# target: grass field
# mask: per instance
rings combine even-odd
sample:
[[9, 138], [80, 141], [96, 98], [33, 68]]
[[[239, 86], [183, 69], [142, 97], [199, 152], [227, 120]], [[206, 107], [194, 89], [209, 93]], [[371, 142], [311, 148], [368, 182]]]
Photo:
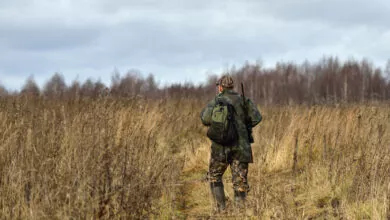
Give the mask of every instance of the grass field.
[[255, 141], [253, 148], [255, 161], [249, 167], [249, 182], [251, 186], [245, 213], [238, 214], [231, 210], [232, 190], [228, 171], [224, 176], [229, 209], [226, 216], [213, 216], [211, 212], [211, 201], [207, 182], [203, 181], [208, 165], [210, 141], [205, 136], [206, 129], [200, 122], [199, 113], [205, 103], [193, 100], [168, 100], [114, 99], [59, 101], [16, 97], [0, 99], [0, 219], [92, 219], [96, 218], [115, 219], [120, 218], [129, 219], [185, 219], [234, 218], [263, 219], [383, 219], [390, 217], [390, 107], [383, 104], [368, 105], [312, 106], [259, 107], [265, 119], [254, 130]]

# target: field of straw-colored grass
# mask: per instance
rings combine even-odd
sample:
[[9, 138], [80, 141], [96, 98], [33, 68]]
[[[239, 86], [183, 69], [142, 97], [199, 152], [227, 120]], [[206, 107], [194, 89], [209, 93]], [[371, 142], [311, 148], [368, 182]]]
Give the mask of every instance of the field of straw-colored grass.
[[[129, 219], [212, 218], [210, 195], [207, 182], [203, 181], [208, 165], [210, 141], [205, 136], [206, 128], [200, 123], [199, 114], [205, 103], [198, 101], [178, 100], [113, 99], [58, 101], [16, 97], [0, 99], [0, 219], [71, 219], [120, 218]], [[231, 211], [232, 193], [229, 170], [224, 177], [229, 210], [224, 217], [260, 219], [386, 219], [390, 214], [390, 111], [387, 105], [349, 105], [351, 106], [277, 107], [259, 108], [265, 119], [254, 130], [255, 141], [253, 148], [255, 161], [249, 167], [249, 182], [251, 186], [245, 213]]]

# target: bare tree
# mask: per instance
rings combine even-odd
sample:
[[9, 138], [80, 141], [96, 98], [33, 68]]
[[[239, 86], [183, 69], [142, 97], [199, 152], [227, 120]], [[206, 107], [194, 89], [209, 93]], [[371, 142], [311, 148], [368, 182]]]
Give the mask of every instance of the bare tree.
[[29, 76], [31, 77], [28, 77], [23, 87], [22, 86], [21, 94], [25, 95], [38, 96], [40, 95], [40, 90], [33, 77], [34, 76]]
[[81, 88], [80, 83], [76, 80], [74, 80], [70, 86], [68, 88], [66, 92], [66, 97], [69, 98], [74, 99], [78, 99], [80, 96], [80, 92]]
[[387, 82], [390, 82], [390, 58], [387, 62], [385, 69], [385, 71], [384, 71], [386, 75], [386, 78]]
[[154, 77], [154, 75], [150, 73], [146, 79], [145, 82], [145, 91], [148, 97], [154, 97], [158, 95], [156, 94], [158, 90], [158, 85]]
[[114, 72], [113, 77], [112, 75], [111, 93], [118, 96], [128, 96], [126, 97], [140, 95], [145, 84], [145, 80], [144, 80], [139, 72], [135, 70], [132, 70], [127, 72], [126, 76], [120, 77], [120, 76], [118, 72]]
[[0, 97], [4, 97], [4, 96], [8, 95], [8, 92], [4, 86], [0, 85]]
[[[284, 104], [317, 104], [334, 103], [342, 101], [349, 102], [363, 102], [380, 99], [390, 100], [390, 59], [384, 69], [375, 68], [373, 64], [366, 60], [358, 61], [351, 59], [341, 63], [337, 57], [325, 57], [317, 62], [310, 63], [307, 61], [300, 65], [290, 62], [278, 62], [274, 67], [264, 68], [258, 63], [253, 64], [246, 62], [240, 69], [233, 66], [223, 72], [228, 73], [234, 78], [237, 90], [243, 81], [247, 94], [258, 103], [265, 105]], [[209, 99], [215, 95], [216, 89], [215, 83], [220, 76], [210, 73], [204, 84], [195, 86], [192, 82], [176, 83], [163, 87], [159, 86], [153, 74], [149, 74], [145, 79], [138, 70], [130, 70], [122, 77], [118, 71], [114, 69], [110, 90], [102, 82], [89, 79], [81, 85], [76, 80], [68, 89], [61, 74], [56, 74], [46, 83], [44, 91], [46, 96], [61, 96], [66, 90], [66, 97], [100, 97], [110, 94], [110, 97], [133, 97], [138, 96], [156, 98], [186, 98]], [[22, 93], [39, 95], [39, 88], [30, 76], [23, 89]]]
[[95, 91], [95, 86], [93, 81], [91, 80], [93, 79], [87, 79], [82, 85], [80, 89], [80, 92], [81, 96], [89, 97], [93, 97], [96, 96]]
[[67, 88], [64, 78], [61, 74], [57, 73], [56, 72], [46, 84], [45, 84], [43, 93], [46, 97], [55, 98], [59, 98], [63, 97], [64, 93], [65, 93]]
[[115, 69], [112, 74], [111, 79], [111, 88], [110, 88], [112, 96], [113, 95], [118, 95], [120, 94], [119, 90], [120, 82], [121, 84], [121, 79], [119, 71], [116, 69]]
[[94, 93], [93, 93], [95, 98], [100, 97], [100, 98], [106, 96], [107, 94], [107, 87], [99, 80], [94, 83]]

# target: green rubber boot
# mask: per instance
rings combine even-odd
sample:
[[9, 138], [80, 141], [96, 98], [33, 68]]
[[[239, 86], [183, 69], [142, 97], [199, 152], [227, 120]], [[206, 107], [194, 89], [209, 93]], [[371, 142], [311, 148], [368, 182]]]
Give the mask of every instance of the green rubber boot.
[[215, 210], [219, 213], [225, 210], [226, 208], [225, 202], [225, 198], [224, 187], [222, 182], [218, 183], [210, 183], [210, 188], [212, 193], [213, 199], [215, 203]]
[[234, 200], [235, 206], [238, 210], [242, 210], [245, 209], [246, 194], [248, 193], [244, 192], [236, 191], [235, 189], [234, 194]]

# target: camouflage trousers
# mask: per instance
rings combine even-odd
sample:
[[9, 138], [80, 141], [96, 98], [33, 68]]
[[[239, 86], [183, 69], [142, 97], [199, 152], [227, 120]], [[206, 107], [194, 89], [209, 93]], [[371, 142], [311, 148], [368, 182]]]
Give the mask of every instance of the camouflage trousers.
[[230, 161], [226, 161], [222, 162], [212, 158], [210, 159], [209, 168], [209, 174], [208, 178], [211, 183], [215, 183], [222, 184], [222, 177], [228, 166], [230, 165], [232, 176], [233, 189], [236, 191], [241, 192], [249, 192], [249, 187], [247, 179], [248, 169], [248, 163], [243, 163], [239, 161], [234, 159]]

